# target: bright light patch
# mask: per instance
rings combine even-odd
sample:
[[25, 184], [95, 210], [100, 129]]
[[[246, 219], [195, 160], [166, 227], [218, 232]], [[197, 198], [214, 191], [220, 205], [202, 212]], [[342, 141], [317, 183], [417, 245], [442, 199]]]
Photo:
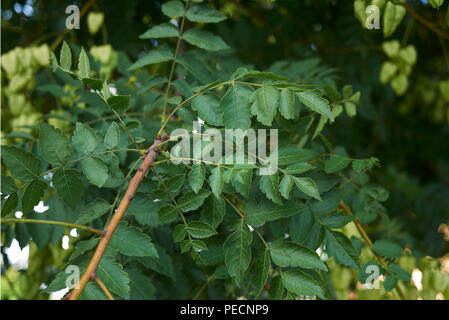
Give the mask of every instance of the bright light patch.
[[42, 213], [48, 210], [49, 208], [49, 206], [45, 206], [43, 201], [41, 201], [34, 207], [34, 211], [39, 212], [37, 213]]
[[28, 245], [22, 249], [20, 249], [19, 243], [15, 238], [12, 242], [10, 247], [5, 249], [5, 251], [8, 257], [9, 262], [17, 269], [19, 270], [28, 268], [29, 247]]
[[66, 234], [64, 237], [63, 235], [62, 242], [62, 247], [65, 251], [66, 250], [69, 248], [69, 238]]
[[76, 228], [74, 228], [70, 231], [70, 235], [73, 237], [78, 237], [78, 234]]

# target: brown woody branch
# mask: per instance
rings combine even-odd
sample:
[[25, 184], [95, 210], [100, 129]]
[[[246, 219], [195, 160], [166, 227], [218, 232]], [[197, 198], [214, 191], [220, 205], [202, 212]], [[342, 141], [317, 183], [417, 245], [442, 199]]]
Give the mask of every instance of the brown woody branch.
[[148, 149], [143, 157], [143, 162], [128, 185], [126, 192], [110, 222], [107, 227], [84, 273], [79, 282], [79, 287], [71, 292], [69, 296], [69, 300], [77, 300], [88, 282], [96, 277], [96, 270], [112, 237], [114, 232], [118, 226], [144, 177], [156, 158], [160, 151], [158, 147], [162, 142], [166, 141], [169, 137], [167, 133], [162, 133], [162, 135], [156, 138], [152, 146]]
[[441, 30], [432, 23], [428, 21], [421, 16], [413, 10], [406, 4], [403, 4], [404, 7], [411, 16], [429, 29], [444, 39], [449, 40], [449, 35]]

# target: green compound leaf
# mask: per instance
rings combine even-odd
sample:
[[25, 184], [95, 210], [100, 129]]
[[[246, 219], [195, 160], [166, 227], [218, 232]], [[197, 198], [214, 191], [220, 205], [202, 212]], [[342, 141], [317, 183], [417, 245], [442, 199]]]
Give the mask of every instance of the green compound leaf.
[[52, 178], [52, 182], [58, 194], [63, 200], [66, 203], [73, 209], [78, 205], [84, 193], [84, 187], [81, 174], [77, 170], [69, 169], [60, 169], [55, 172]]
[[321, 97], [317, 91], [307, 91], [305, 92], [297, 92], [296, 94], [301, 102], [307, 107], [313, 111], [318, 113], [324, 116], [333, 121], [334, 117], [329, 106], [329, 102], [325, 99]]
[[155, 39], [172, 37], [176, 37], [180, 34], [179, 33], [178, 29], [173, 25], [169, 23], [162, 23], [164, 24], [157, 25], [146, 31], [146, 32], [139, 36], [140, 39]]
[[114, 249], [125, 255], [131, 256], [146, 257], [148, 256], [158, 258], [158, 254], [150, 236], [144, 233], [139, 229], [135, 227], [128, 226], [127, 222], [121, 222], [116, 230], [113, 235], [110, 241], [110, 246]]
[[66, 162], [70, 157], [72, 153], [72, 149], [69, 143], [69, 141], [60, 130], [56, 129], [52, 126], [47, 124], [41, 123], [39, 127], [40, 131], [39, 136], [39, 145], [42, 156], [44, 160], [53, 165], [58, 166]]
[[294, 242], [282, 242], [270, 247], [270, 253], [274, 263], [281, 267], [298, 267], [310, 269], [317, 269], [327, 271], [327, 267], [321, 260], [317, 253], [306, 247], [302, 245], [298, 244]]
[[24, 150], [18, 147], [14, 146], [1, 146], [1, 155], [3, 160], [13, 176], [18, 179], [24, 182], [29, 182], [37, 178], [41, 170], [42, 165], [40, 160], [31, 153]]
[[218, 51], [230, 48], [222, 39], [222, 38], [208, 31], [197, 29], [189, 29], [182, 35], [183, 39], [187, 42], [202, 49], [210, 51]]
[[22, 211], [24, 214], [28, 213], [32, 211], [35, 205], [37, 205], [43, 196], [46, 188], [47, 188], [47, 184], [44, 182], [39, 180], [35, 180], [29, 184], [26, 189], [23, 195], [22, 200]]
[[223, 112], [223, 120], [224, 126], [228, 129], [240, 129], [245, 130], [249, 128], [251, 124], [251, 113], [250, 108], [249, 97], [253, 91], [250, 87], [236, 84], [230, 86], [222, 98], [220, 102], [220, 108]]
[[108, 178], [108, 169], [103, 160], [97, 157], [90, 157], [81, 161], [83, 172], [86, 176], [88, 178], [89, 182], [95, 185], [100, 188], [105, 184]]
[[242, 219], [236, 231], [229, 236], [226, 240], [223, 246], [225, 253], [225, 261], [226, 267], [230, 276], [233, 277], [237, 285], [240, 286], [243, 280], [245, 271], [248, 269], [251, 258], [251, 249], [250, 245], [252, 241], [252, 234], [247, 226]]
[[196, 4], [191, 6], [190, 6], [188, 10], [187, 11], [186, 16], [190, 21], [204, 23], [217, 23], [219, 22], [227, 19], [227, 17], [215, 10], [210, 7], [203, 5]]
[[324, 299], [324, 293], [318, 282], [309, 275], [299, 270], [289, 270], [283, 274], [282, 279], [282, 283], [287, 290], [297, 295], [302, 296], [317, 296]]
[[277, 111], [278, 106], [279, 102], [279, 93], [277, 89], [272, 86], [265, 85], [257, 90], [251, 95], [249, 102], [251, 103], [251, 113], [256, 116], [258, 121], [264, 125], [271, 126], [274, 117]]
[[92, 128], [87, 125], [77, 122], [76, 124], [76, 128], [73, 134], [72, 139], [72, 143], [74, 147], [79, 153], [84, 154], [89, 154], [94, 151], [98, 144], [98, 139], [95, 133]]
[[190, 185], [195, 193], [198, 193], [202, 187], [205, 179], [205, 175], [206, 171], [205, 167], [201, 162], [200, 164], [196, 164], [192, 165], [192, 168], [189, 174], [189, 181]]
[[360, 266], [359, 257], [355, 248], [351, 241], [342, 233], [326, 229], [326, 246], [328, 250], [330, 256], [334, 256], [334, 257], [338, 263], [360, 270]]

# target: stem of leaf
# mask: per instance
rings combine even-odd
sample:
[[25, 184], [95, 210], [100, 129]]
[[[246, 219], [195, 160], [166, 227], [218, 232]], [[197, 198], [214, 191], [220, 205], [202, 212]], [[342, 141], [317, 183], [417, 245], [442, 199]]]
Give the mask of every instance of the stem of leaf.
[[105, 285], [98, 276], [99, 275], [95, 275], [93, 278], [94, 280], [104, 293], [108, 299], [109, 300], [114, 300], [114, 298], [110, 292]]
[[57, 225], [74, 228], [91, 231], [100, 235], [103, 235], [103, 231], [87, 226], [70, 223], [66, 222], [49, 220], [43, 220], [31, 219], [19, 218], [21, 219], [15, 218], [7, 218], [5, 219], [0, 219], [1, 224], [2, 223], [25, 223], [44, 224]]
[[162, 121], [160, 122], [164, 123], [166, 119], [165, 117], [166, 115], [167, 101], [173, 78], [174, 72], [177, 62], [177, 58], [179, 54], [180, 45], [182, 40], [182, 34], [184, 29], [185, 19], [188, 7], [189, 7], [189, 0], [186, 4], [179, 31], [176, 47], [174, 56], [168, 80], [166, 91], [164, 97], [164, 103], [162, 117]]

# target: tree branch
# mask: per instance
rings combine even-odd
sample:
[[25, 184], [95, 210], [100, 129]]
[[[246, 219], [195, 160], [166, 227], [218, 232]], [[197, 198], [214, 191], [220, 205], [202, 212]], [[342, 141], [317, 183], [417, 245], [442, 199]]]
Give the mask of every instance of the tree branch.
[[439, 29], [434, 25], [430, 22], [425, 19], [418, 14], [406, 4], [403, 4], [404, 7], [411, 16], [429, 29], [441, 37], [447, 40], [449, 40], [449, 35], [445, 33]]
[[69, 300], [77, 300], [79, 296], [89, 281], [93, 277], [114, 232], [118, 226], [133, 198], [140, 184], [159, 153], [158, 145], [167, 140], [169, 137], [167, 133], [163, 133], [161, 136], [157, 136], [152, 146], [148, 149], [143, 157], [144, 160], [128, 185], [126, 192], [106, 229], [104, 234], [99, 243], [94, 254], [91, 259], [83, 275], [80, 280], [78, 289], [75, 289], [70, 293]]

